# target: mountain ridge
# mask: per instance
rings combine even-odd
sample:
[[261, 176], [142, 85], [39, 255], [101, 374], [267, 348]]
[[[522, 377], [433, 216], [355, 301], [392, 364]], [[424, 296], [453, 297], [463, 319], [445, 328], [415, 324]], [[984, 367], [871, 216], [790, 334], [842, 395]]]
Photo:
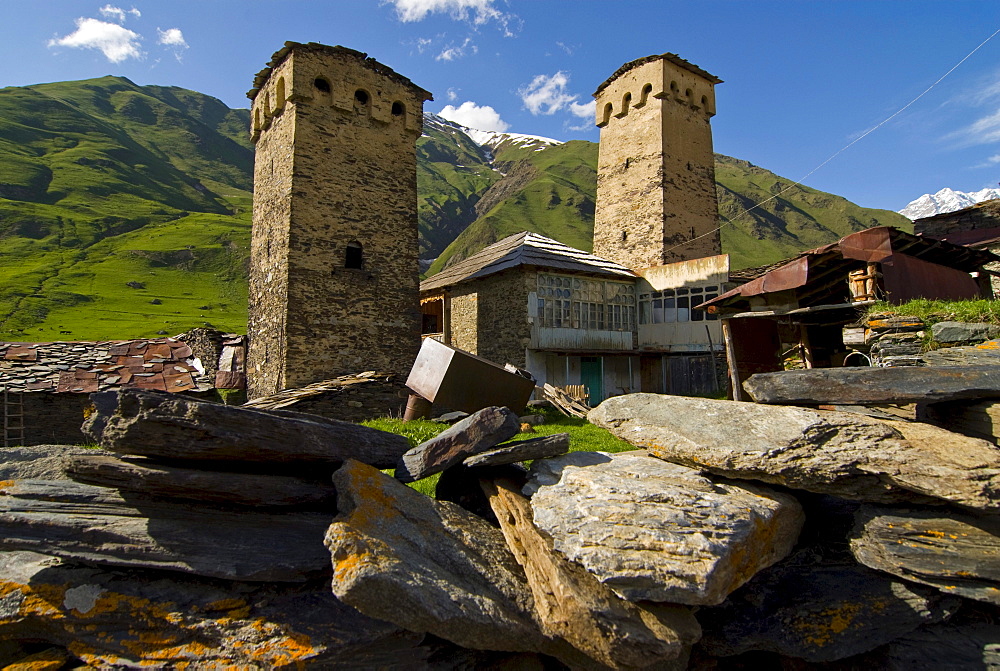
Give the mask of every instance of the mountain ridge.
[[[248, 134], [249, 110], [232, 110], [213, 97], [176, 87], [136, 85], [126, 78], [112, 77], [0, 89], [0, 332], [0, 339], [29, 341], [114, 339], [170, 334], [207, 324], [231, 332], [245, 330], [253, 154]], [[422, 136], [416, 141], [420, 256], [442, 267], [512, 233], [529, 230], [590, 251], [596, 190], [597, 144], [512, 133], [477, 132], [428, 113]], [[740, 159], [716, 155], [721, 215], [738, 221], [722, 229], [723, 249], [733, 255], [735, 268], [772, 262], [870, 225], [909, 223], [898, 214], [861, 208], [837, 196], [797, 186], [781, 191], [793, 183]], [[742, 209], [770, 198], [747, 216]]]
[[898, 213], [912, 220], [963, 209], [987, 200], [1000, 198], [1000, 188], [985, 188], [975, 192], [960, 192], [946, 187], [933, 194], [924, 194], [911, 202]]

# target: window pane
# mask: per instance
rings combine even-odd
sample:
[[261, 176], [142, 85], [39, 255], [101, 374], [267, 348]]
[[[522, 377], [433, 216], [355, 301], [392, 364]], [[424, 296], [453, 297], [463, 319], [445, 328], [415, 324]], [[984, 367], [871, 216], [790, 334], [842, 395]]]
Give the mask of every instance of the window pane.
[[652, 323], [656, 324], [663, 323], [664, 319], [663, 308], [663, 299], [656, 299], [652, 301]]
[[677, 321], [677, 315], [675, 303], [676, 299], [671, 298], [669, 299], [664, 299], [663, 321], [666, 323], [672, 323]]
[[688, 297], [684, 296], [677, 299], [677, 315], [676, 320], [679, 322], [686, 322], [690, 320], [690, 306]]

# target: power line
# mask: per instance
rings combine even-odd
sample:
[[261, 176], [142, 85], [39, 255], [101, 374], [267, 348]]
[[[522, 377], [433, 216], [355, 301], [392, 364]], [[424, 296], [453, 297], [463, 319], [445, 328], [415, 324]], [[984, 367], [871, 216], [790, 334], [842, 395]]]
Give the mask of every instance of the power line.
[[689, 244], [720, 231], [725, 225], [734, 225], [739, 219], [748, 214], [753, 210], [777, 198], [787, 191], [802, 184], [805, 180], [848, 149], [886, 124], [917, 102], [934, 88], [996, 36], [1000, 33], [999, 28], [923, 91], [909, 102], [875, 126], [866, 131], [834, 153], [798, 180], [790, 184], [774, 195], [745, 209], [732, 219], [723, 216], [726, 221], [710, 231], [669, 248], [665, 253]]

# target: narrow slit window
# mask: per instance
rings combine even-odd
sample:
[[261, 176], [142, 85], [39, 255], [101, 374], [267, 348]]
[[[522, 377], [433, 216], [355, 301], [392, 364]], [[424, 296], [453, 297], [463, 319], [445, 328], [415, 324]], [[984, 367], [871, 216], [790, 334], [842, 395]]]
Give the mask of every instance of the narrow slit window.
[[362, 245], [359, 242], [355, 241], [348, 244], [345, 251], [345, 258], [344, 267], [351, 269], [362, 269], [364, 261]]

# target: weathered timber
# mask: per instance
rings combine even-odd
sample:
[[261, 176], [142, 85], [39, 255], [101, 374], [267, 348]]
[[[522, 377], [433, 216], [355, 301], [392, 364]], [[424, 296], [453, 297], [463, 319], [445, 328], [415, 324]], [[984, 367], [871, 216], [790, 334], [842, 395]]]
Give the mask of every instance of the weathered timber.
[[491, 450], [467, 458], [461, 463], [468, 467], [495, 466], [558, 456], [569, 451], [570, 437], [569, 433], [559, 433], [533, 439], [502, 444]]
[[65, 481], [17, 480], [0, 483], [0, 550], [28, 550], [99, 565], [161, 569], [232, 580], [300, 582], [328, 570], [329, 558], [323, 547], [323, 536], [330, 514], [306, 512], [265, 513], [227, 510], [123, 495], [115, 490]]
[[491, 406], [483, 409], [458, 422], [437, 436], [407, 451], [400, 457], [396, 466], [395, 477], [402, 482], [412, 482], [440, 472], [470, 456], [486, 451], [517, 434], [519, 430], [518, 416], [506, 407]]
[[797, 370], [754, 374], [744, 384], [744, 388], [757, 403], [788, 405], [848, 404], [891, 404], [945, 401], [963, 399], [1000, 398], [1000, 366], [932, 366], [875, 368], [871, 367]]
[[1000, 605], [1000, 518], [993, 516], [977, 516], [921, 511], [878, 508], [864, 506], [856, 514], [857, 525], [850, 545], [855, 558], [864, 565], [916, 582], [932, 586], [946, 593]]
[[716, 656], [731, 656], [750, 651], [770, 651], [816, 663], [836, 660], [867, 652], [925, 624], [944, 620], [958, 610], [961, 600], [918, 585], [911, 585], [855, 564], [796, 564], [793, 557], [762, 572], [719, 606], [699, 610], [698, 617], [706, 633], [699, 647]]
[[435, 498], [439, 501], [449, 501], [486, 520], [493, 526], [499, 527], [499, 523], [485, 493], [480, 485], [480, 478], [494, 479], [502, 478], [523, 484], [526, 480], [527, 468], [519, 464], [470, 468], [460, 464], [452, 467], [442, 472], [435, 488]]
[[329, 480], [311, 480], [290, 476], [199, 470], [162, 465], [148, 460], [123, 460], [115, 457], [85, 454], [69, 457], [66, 469], [71, 479], [86, 484], [114, 488], [154, 498], [178, 499], [247, 506], [294, 506], [335, 512], [336, 491]]
[[[39, 641], [69, 647], [89, 668], [220, 669], [275, 669], [296, 668], [401, 669], [421, 667], [433, 650], [420, 646], [423, 636], [365, 616], [334, 598], [325, 579], [301, 585], [211, 581], [175, 573], [85, 566], [31, 552], [0, 552], [0, 639]], [[34, 666], [30, 669], [61, 668]]]
[[544, 461], [550, 470], [556, 461], [562, 468], [557, 482], [537, 488], [531, 499], [534, 523], [553, 540], [555, 549], [588, 570], [629, 601], [653, 601], [696, 605], [717, 604], [760, 570], [783, 558], [793, 548], [804, 520], [803, 511], [793, 496], [750, 484], [723, 483], [703, 476], [699, 471], [649, 457], [642, 451], [606, 455], [603, 463], [594, 463], [591, 455], [577, 459], [576, 452]]
[[250, 462], [292, 465], [309, 471], [314, 464], [338, 465], [349, 457], [382, 468], [391, 468], [410, 446], [404, 437], [355, 424], [289, 411], [260, 411], [196, 400], [168, 393], [123, 389], [117, 391], [92, 394], [95, 410], [84, 424], [83, 430], [105, 448], [120, 453], [175, 459]]
[[371, 617], [391, 622], [410, 631], [426, 632], [467, 648], [532, 652], [547, 649], [552, 642], [545, 638], [533, 620], [532, 598], [521, 569], [507, 547], [501, 532], [480, 518], [448, 502], [438, 502], [359, 462], [348, 461], [334, 474], [339, 513], [327, 531], [325, 540], [333, 566], [332, 588], [337, 597]]
[[534, 598], [535, 612], [543, 630], [548, 636], [562, 638], [592, 661], [583, 667], [592, 667], [595, 662], [614, 669], [640, 669], [659, 664], [656, 668], [685, 669], [690, 646], [700, 637], [700, 628], [690, 611], [681, 607], [663, 608], [657, 612], [623, 600], [582, 567], [561, 557], [533, 524], [531, 505], [517, 490], [516, 483], [506, 480], [481, 480], [510, 549], [524, 570]]
[[823, 494], [876, 503], [945, 501], [980, 510], [1000, 510], [1000, 448], [985, 441], [965, 437], [926, 424], [880, 421], [857, 414], [649, 394], [635, 394], [610, 398], [589, 415], [591, 421], [662, 459], [732, 478], [758, 480]]

